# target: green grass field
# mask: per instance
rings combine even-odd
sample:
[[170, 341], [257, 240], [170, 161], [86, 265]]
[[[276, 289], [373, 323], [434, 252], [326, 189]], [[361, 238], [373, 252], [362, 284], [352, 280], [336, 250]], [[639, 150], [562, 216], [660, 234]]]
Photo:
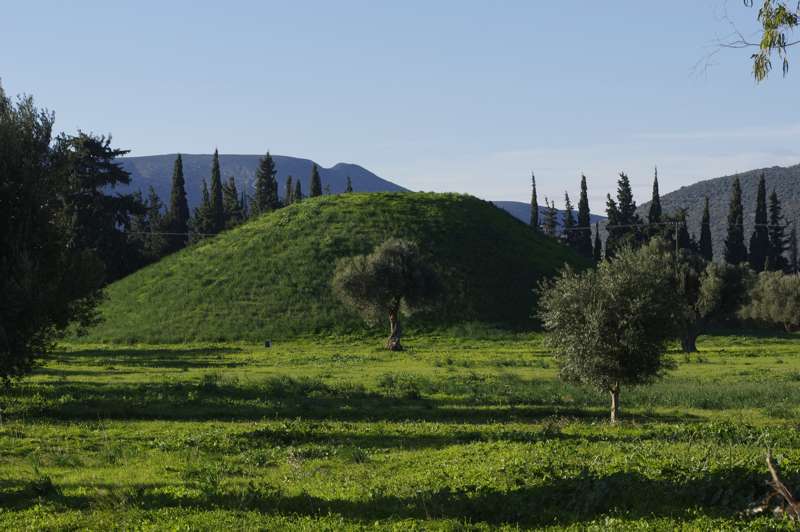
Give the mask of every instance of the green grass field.
[[607, 424], [608, 397], [593, 390], [559, 383], [553, 361], [536, 335], [499, 335], [478, 341], [444, 337], [409, 338], [407, 353], [380, 351], [381, 340], [314, 339], [266, 348], [233, 344], [103, 346], [68, 344], [30, 378], [1, 396], [5, 416], [0, 427], [0, 529], [269, 530], [563, 528], [586, 529], [791, 529], [790, 523], [765, 516], [749, 517], [743, 511], [767, 492], [764, 448], [772, 446], [790, 485], [800, 487], [800, 435], [797, 424], [800, 389], [800, 337], [703, 337], [698, 355], [671, 354], [678, 366], [664, 381], [649, 387], [622, 390], [623, 424]]

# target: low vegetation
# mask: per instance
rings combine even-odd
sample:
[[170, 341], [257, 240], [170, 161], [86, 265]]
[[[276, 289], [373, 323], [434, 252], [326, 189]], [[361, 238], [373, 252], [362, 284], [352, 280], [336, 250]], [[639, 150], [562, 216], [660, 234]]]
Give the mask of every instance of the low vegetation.
[[800, 442], [796, 428], [800, 387], [800, 340], [793, 335], [700, 337], [701, 354], [685, 355], [674, 346], [666, 356], [677, 366], [661, 382], [626, 390], [624, 420], [614, 426], [607, 423], [607, 396], [588, 387], [560, 383], [555, 362], [539, 336], [472, 330], [486, 339], [464, 339], [461, 328], [456, 335], [410, 339], [403, 354], [382, 350], [379, 338], [351, 341], [341, 338], [276, 345], [269, 349], [240, 344], [206, 344], [147, 346], [66, 345], [30, 378], [0, 396], [5, 411], [0, 431], [0, 527], [36, 529], [327, 529], [444, 530], [516, 527], [591, 529], [793, 529], [791, 522], [747, 511], [769, 493], [764, 453], [771, 446], [788, 487], [800, 486]]

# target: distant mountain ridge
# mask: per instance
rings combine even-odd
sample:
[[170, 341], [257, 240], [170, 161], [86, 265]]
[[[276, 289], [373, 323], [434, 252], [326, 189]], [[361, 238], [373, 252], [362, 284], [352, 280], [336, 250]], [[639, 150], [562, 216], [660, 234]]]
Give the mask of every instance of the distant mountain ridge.
[[[530, 223], [531, 211], [530, 203], [511, 201], [492, 201], [495, 205], [505, 210], [520, 220], [526, 223]], [[606, 218], [602, 216], [594, 214], [590, 214], [590, 223], [593, 225], [598, 222], [603, 222]], [[560, 228], [563, 224], [563, 219], [566, 212], [562, 210], [557, 210], [557, 222]], [[538, 206], [540, 221], [543, 221], [547, 208], [548, 207]], [[577, 216], [577, 212], [574, 210], [574, 216]]]
[[[737, 176], [741, 182], [744, 213], [745, 245], [749, 245], [749, 239], [754, 227], [755, 207], [758, 180], [762, 172], [765, 177], [766, 187], [768, 196], [774, 189], [781, 202], [786, 224], [800, 221], [800, 164], [788, 167], [774, 167], [751, 170], [746, 172], [701, 181], [660, 196], [663, 213], [672, 213], [682, 208], [687, 210], [689, 231], [699, 238], [705, 196], [709, 198], [709, 206], [713, 248], [715, 259], [721, 259], [724, 252], [724, 242], [727, 230], [727, 218], [733, 182]], [[650, 202], [640, 204], [637, 212], [646, 220]]]

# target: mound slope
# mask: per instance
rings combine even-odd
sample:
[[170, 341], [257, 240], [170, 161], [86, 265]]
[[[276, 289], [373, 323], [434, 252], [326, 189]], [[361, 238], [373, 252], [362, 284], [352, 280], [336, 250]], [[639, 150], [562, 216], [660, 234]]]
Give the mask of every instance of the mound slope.
[[454, 300], [435, 313], [416, 316], [406, 324], [427, 329], [465, 321], [478, 321], [513, 327], [530, 327], [536, 283], [567, 263], [581, 265], [581, 260], [563, 246], [532, 231], [529, 227], [490, 203], [465, 195], [422, 193], [356, 193], [310, 199], [269, 214], [171, 255], [109, 286], [101, 311], [104, 321], [90, 332], [89, 340], [116, 341], [171, 342], [195, 340], [258, 341], [332, 332], [361, 332], [367, 327], [353, 314], [335, 300], [329, 285], [337, 258], [368, 252], [391, 236], [416, 240], [444, 274]]

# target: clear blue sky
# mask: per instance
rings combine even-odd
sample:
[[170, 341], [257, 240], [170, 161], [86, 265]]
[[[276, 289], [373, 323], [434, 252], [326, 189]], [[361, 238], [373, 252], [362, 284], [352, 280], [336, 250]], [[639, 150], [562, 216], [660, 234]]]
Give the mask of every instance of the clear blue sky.
[[562, 201], [565, 189], [575, 196], [581, 171], [588, 175], [592, 211], [603, 212], [605, 193], [614, 190], [617, 171], [629, 172], [640, 204], [648, 198], [654, 164], [658, 165], [663, 192], [705, 178], [763, 166], [800, 163], [800, 51], [787, 79], [777, 74], [759, 86], [752, 81], [748, 50], [719, 53], [706, 75], [694, 75], [692, 68], [730, 28], [721, 17], [724, 6], [745, 32], [754, 29], [755, 10], [743, 7], [740, 0], [491, 1], [338, 1], [334, 2], [136, 1], [45, 2], [30, 0], [4, 3], [0, 36], [0, 76], [8, 94], [31, 93], [40, 105], [56, 111], [57, 130], [113, 133], [116, 145], [140, 155], [174, 152], [207, 153], [218, 147], [222, 153], [272, 153], [308, 157], [328, 167], [340, 161], [357, 163], [412, 190], [464, 191], [489, 199], [529, 200], [529, 170], [536, 171], [540, 193]]

